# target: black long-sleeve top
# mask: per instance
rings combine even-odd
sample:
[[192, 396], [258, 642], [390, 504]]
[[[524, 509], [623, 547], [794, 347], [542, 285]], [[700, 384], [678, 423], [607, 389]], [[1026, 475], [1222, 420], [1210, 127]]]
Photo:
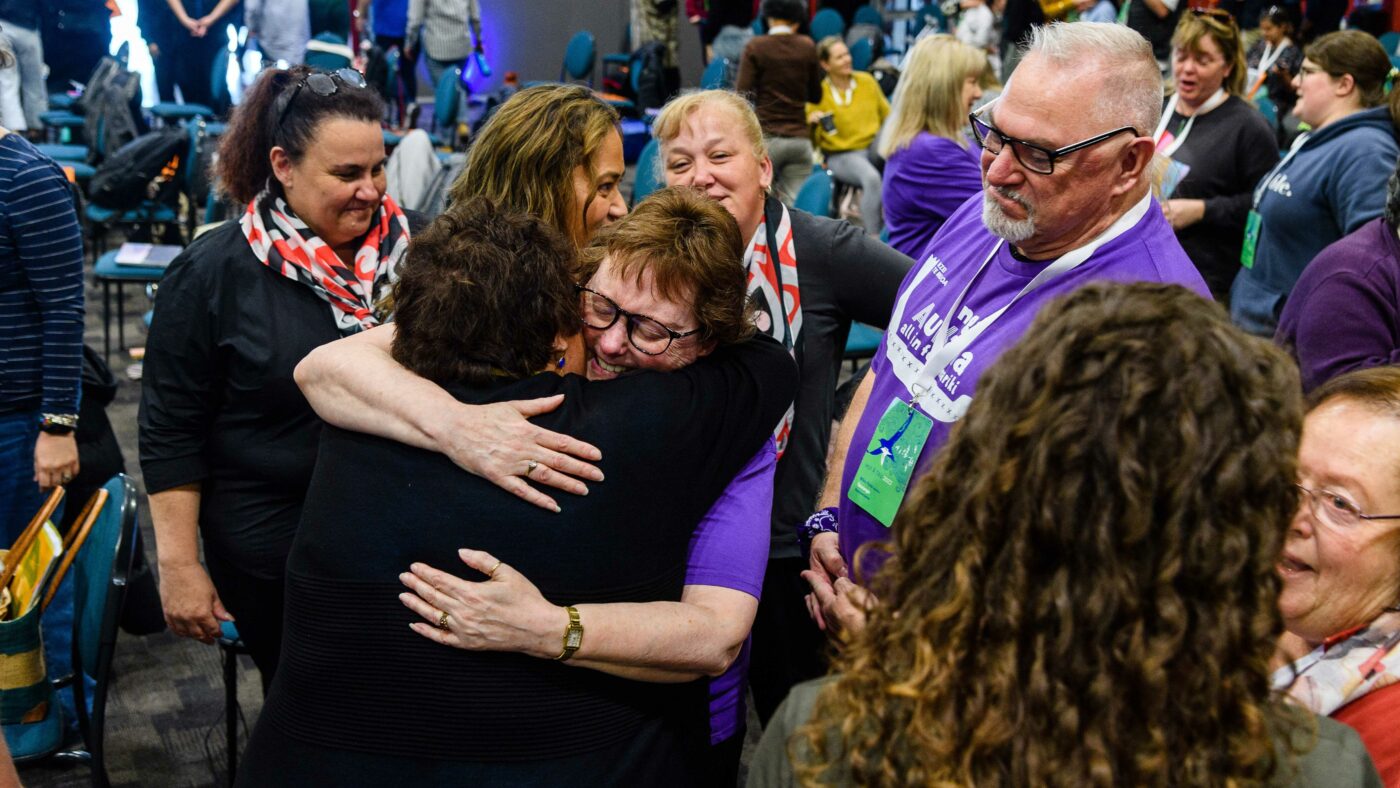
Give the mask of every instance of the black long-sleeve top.
[[[1171, 197], [1205, 200], [1205, 213], [1201, 222], [1176, 232], [1179, 241], [1217, 299], [1224, 300], [1239, 269], [1243, 234], [1255, 186], [1280, 158], [1274, 135], [1260, 113], [1238, 96], [1231, 96], [1221, 106], [1197, 118], [1186, 140], [1171, 158], [1191, 167]], [[1175, 112], [1167, 125], [1170, 131], [1178, 135], [1187, 120]]]
[[[293, 369], [312, 349], [341, 338], [328, 305], [307, 286], [271, 270], [256, 259], [237, 222], [231, 222], [197, 239], [173, 262], [161, 283], [147, 345], [139, 419], [140, 458], [147, 491], [153, 494], [189, 483], [201, 483], [200, 528], [206, 550], [214, 550], [244, 572], [268, 579], [280, 578], [314, 465], [321, 423], [293, 380]], [[412, 231], [418, 218], [410, 214]]]

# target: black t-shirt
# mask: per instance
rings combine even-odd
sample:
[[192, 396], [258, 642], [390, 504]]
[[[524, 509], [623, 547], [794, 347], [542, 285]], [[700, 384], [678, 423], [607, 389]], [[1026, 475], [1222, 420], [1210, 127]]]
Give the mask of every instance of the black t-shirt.
[[[519, 763], [516, 780], [533, 784], [534, 762], [611, 750], [617, 756], [608, 778], [620, 784], [655, 784], [686, 757], [702, 754], [709, 740], [704, 681], [681, 685], [647, 684], [518, 654], [470, 652], [438, 646], [407, 629], [419, 617], [398, 603], [399, 575], [416, 561], [482, 580], [462, 566], [456, 552], [461, 546], [485, 550], [523, 574], [554, 604], [679, 600], [688, 544], [695, 525], [728, 482], [760, 447], [796, 392], [796, 368], [781, 346], [765, 337], [718, 351], [689, 367], [670, 373], [640, 373], [598, 383], [550, 374], [496, 386], [448, 388], [461, 401], [477, 403], [566, 395], [562, 407], [533, 421], [599, 446], [606, 482], [592, 485], [588, 497], [565, 497], [559, 515], [533, 506], [487, 481], [465, 473], [440, 454], [332, 427], [325, 428], [303, 519], [287, 564], [287, 624], [283, 658], [247, 762], [268, 758], [282, 765], [290, 742], [391, 756], [378, 766], [405, 780], [403, 758]], [[465, 764], [459, 777], [505, 777], [498, 768], [477, 773]], [[677, 747], [675, 758], [657, 758], [662, 747]], [[297, 785], [301, 778], [283, 773], [277, 780]], [[320, 772], [319, 781], [339, 782]]]

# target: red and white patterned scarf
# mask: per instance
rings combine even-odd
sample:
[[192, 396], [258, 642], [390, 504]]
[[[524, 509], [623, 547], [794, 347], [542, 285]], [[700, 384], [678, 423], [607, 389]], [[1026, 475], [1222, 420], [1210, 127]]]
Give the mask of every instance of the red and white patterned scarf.
[[[759, 309], [757, 320], [757, 330], [781, 342], [796, 358], [803, 323], [797, 261], [794, 248], [791, 220], [786, 206], [777, 203], [781, 215], [775, 232], [776, 250], [770, 249], [766, 215], [756, 230], [745, 261], [748, 278], [748, 294]], [[791, 404], [774, 434], [779, 457], [785, 452], [795, 411]]]
[[337, 327], [342, 335], [349, 335], [380, 324], [374, 307], [387, 287], [397, 280], [396, 270], [409, 245], [409, 226], [405, 214], [386, 193], [350, 266], [346, 266], [332, 249], [293, 213], [283, 198], [265, 190], [250, 202], [240, 222], [246, 238], [259, 261], [288, 278], [306, 285], [329, 305]]

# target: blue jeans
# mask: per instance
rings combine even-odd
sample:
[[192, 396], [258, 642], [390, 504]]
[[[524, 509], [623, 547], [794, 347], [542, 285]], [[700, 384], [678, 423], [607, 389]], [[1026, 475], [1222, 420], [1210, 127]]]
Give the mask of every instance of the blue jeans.
[[[0, 547], [10, 548], [48, 496], [33, 482], [35, 445], [38, 435], [39, 415], [36, 411], [0, 416], [0, 530]], [[46, 667], [51, 680], [72, 673], [72, 642], [74, 611], [73, 581], [71, 575], [64, 579], [48, 608], [44, 611], [41, 626]], [[70, 692], [60, 692], [60, 699], [69, 728], [76, 724], [75, 710]], [[62, 519], [64, 503], [50, 517], [55, 524]], [[83, 502], [73, 501], [72, 505], [81, 506]], [[89, 678], [87, 687], [93, 686]]]

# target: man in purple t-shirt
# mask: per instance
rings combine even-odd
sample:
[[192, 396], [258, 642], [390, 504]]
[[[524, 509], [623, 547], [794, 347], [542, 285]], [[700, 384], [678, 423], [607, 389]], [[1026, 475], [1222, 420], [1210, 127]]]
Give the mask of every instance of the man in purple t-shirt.
[[981, 373], [1020, 337], [1040, 307], [1050, 299], [1095, 280], [1178, 282], [1208, 298], [1208, 290], [1181, 248], [1150, 191], [1151, 136], [1160, 116], [1161, 80], [1149, 44], [1134, 31], [1115, 25], [1085, 23], [1037, 28], [1012, 82], [997, 101], [975, 114], [973, 129], [980, 145], [984, 190], [956, 211], [935, 236], [903, 284], [884, 341], [840, 428], [820, 506], [829, 508], [808, 522], [822, 530], [813, 536], [809, 578], [821, 619], [834, 626], [858, 626], [863, 620], [865, 592], [847, 576], [857, 550], [866, 543], [884, 539], [913, 476], [922, 471], [971, 403]]

